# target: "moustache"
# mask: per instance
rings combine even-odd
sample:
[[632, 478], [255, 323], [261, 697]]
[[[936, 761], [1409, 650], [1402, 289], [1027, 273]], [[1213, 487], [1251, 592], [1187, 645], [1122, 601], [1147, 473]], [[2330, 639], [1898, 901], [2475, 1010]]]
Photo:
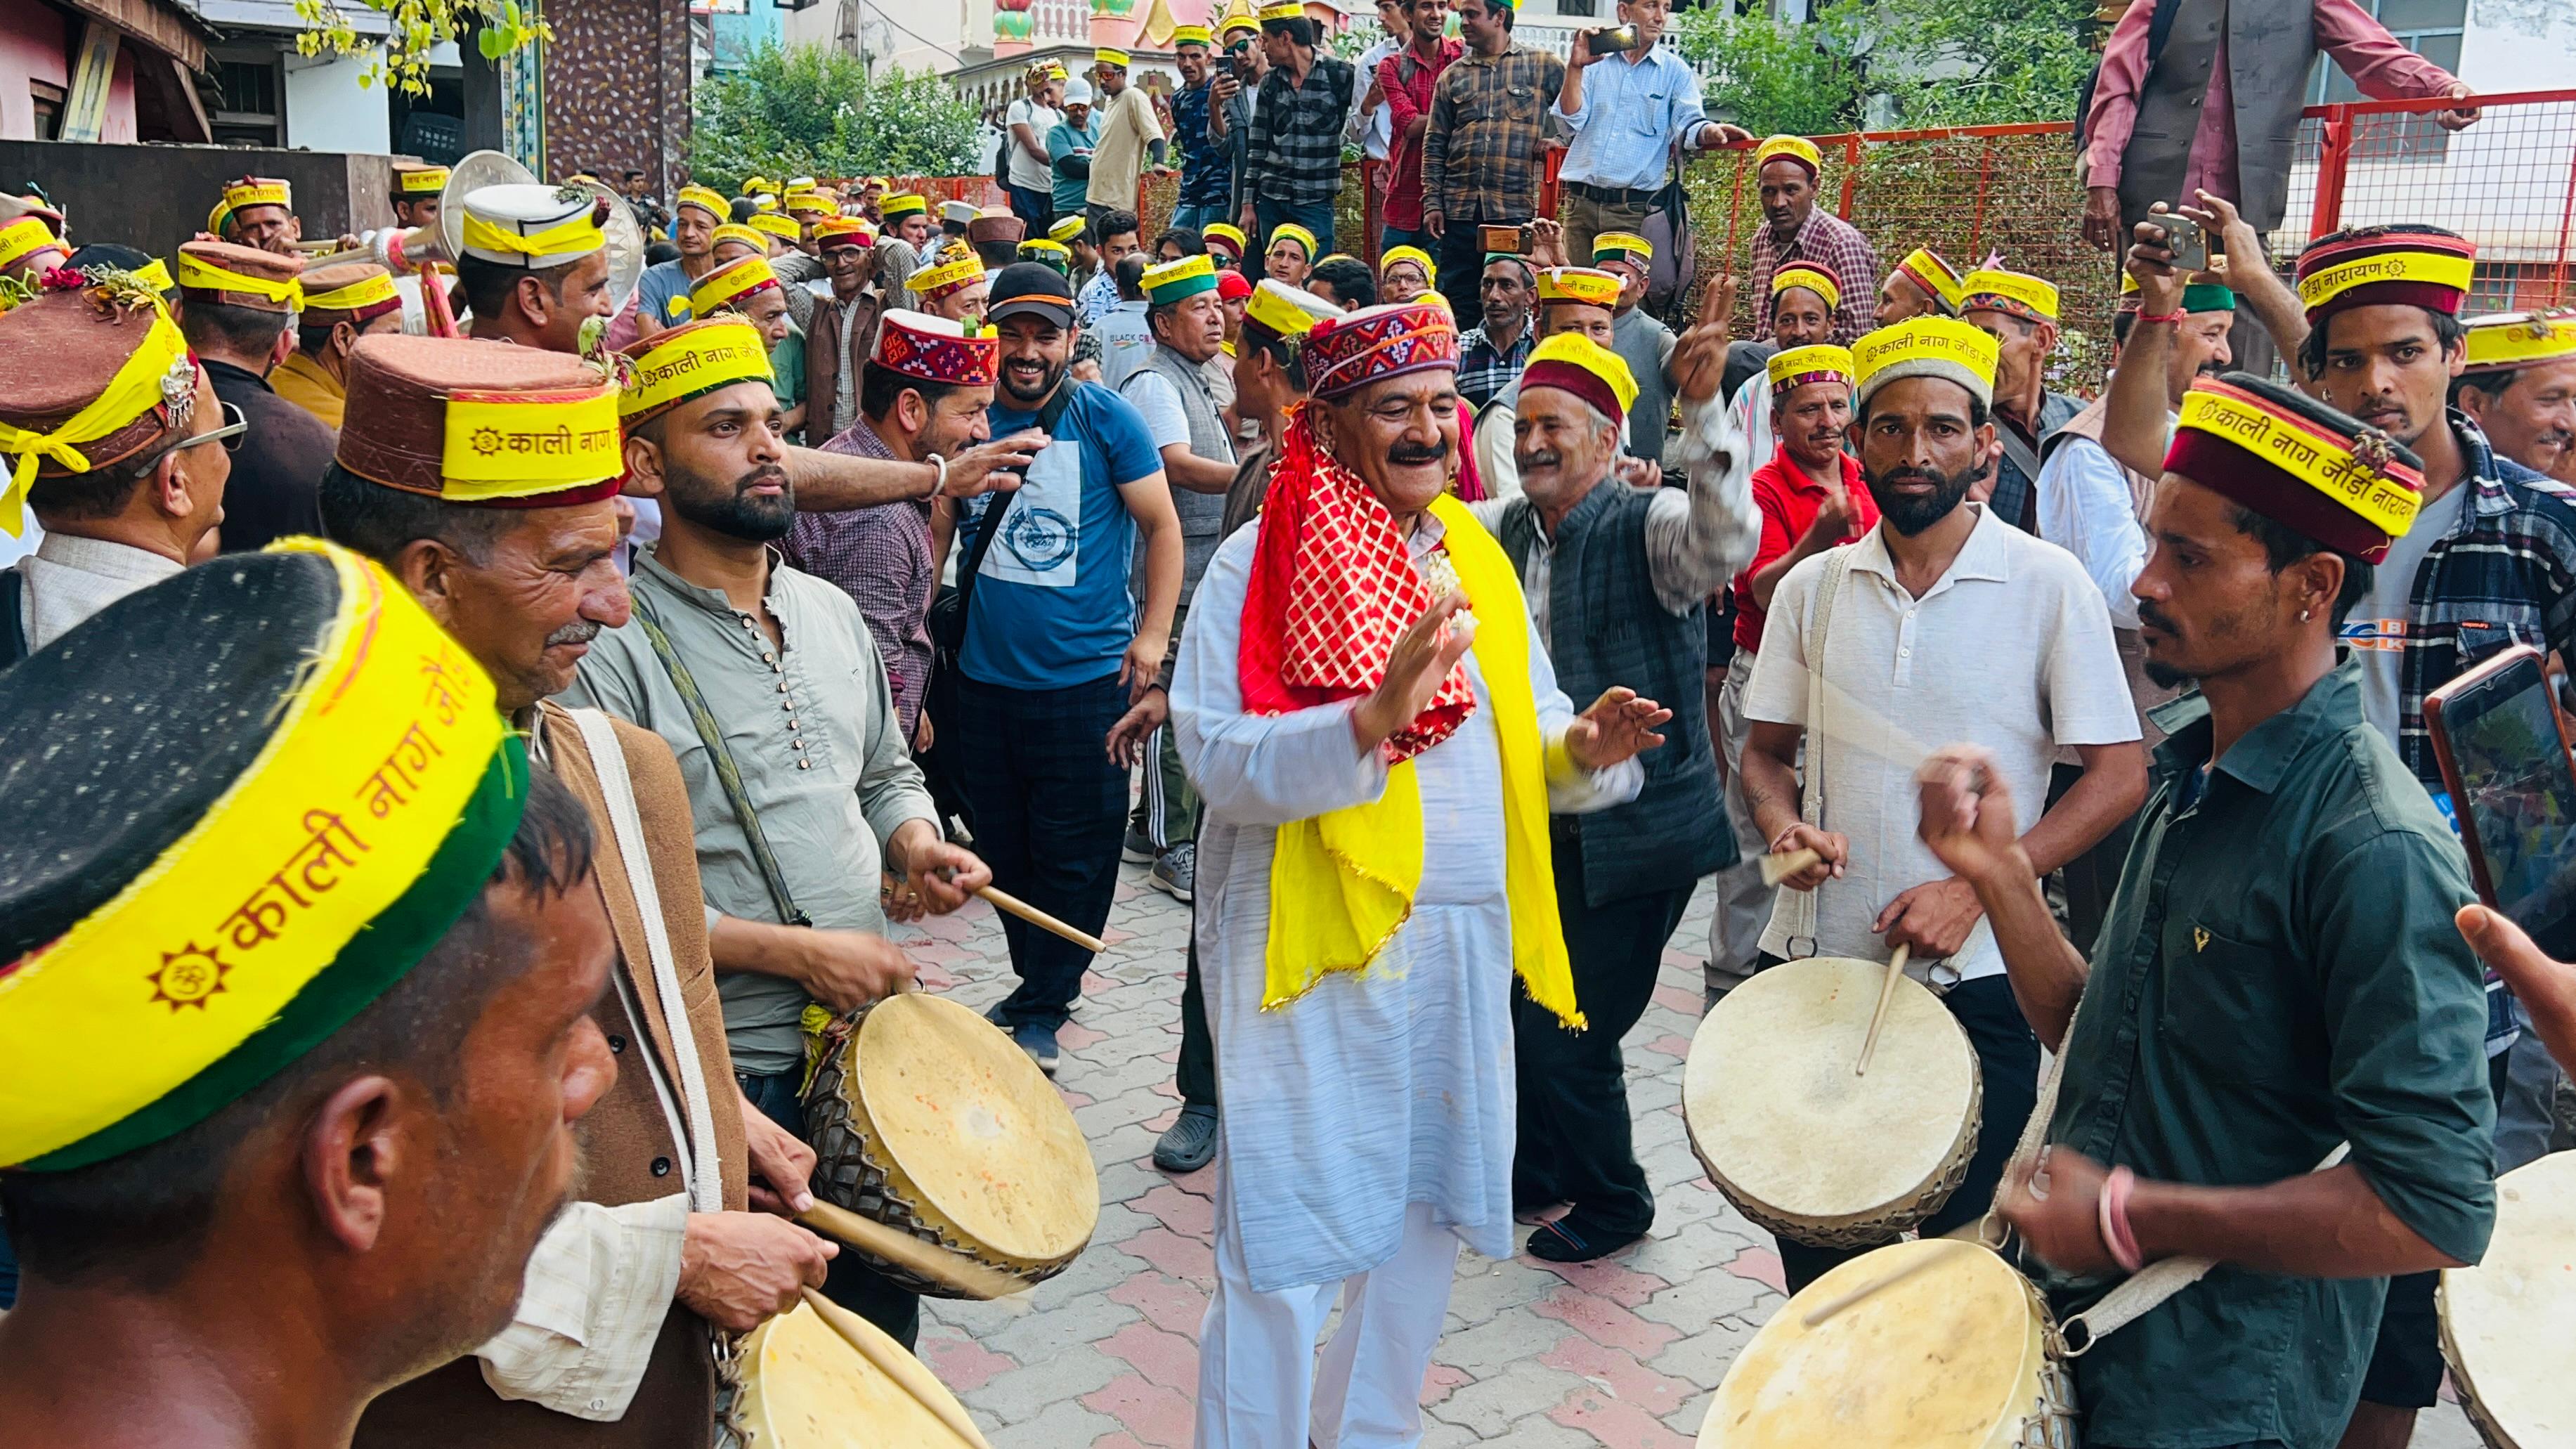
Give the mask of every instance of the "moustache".
[[767, 486], [785, 487], [788, 481], [787, 476], [782, 466], [772, 464], [758, 467], [737, 482], [737, 494], [745, 493], [756, 487]]
[[1412, 466], [1446, 461], [1451, 451], [1448, 440], [1444, 437], [1431, 445], [1402, 442], [1391, 445], [1388, 454], [1389, 461], [1400, 466]]
[[2230, 365], [2212, 360], [2203, 362], [2196, 367], [2195, 375], [2205, 377], [2219, 377], [2229, 370]]
[[598, 622], [585, 619], [578, 619], [550, 633], [544, 643], [549, 647], [591, 643], [601, 631], [602, 626]]
[[2166, 633], [2179, 635], [2180, 631], [2172, 620], [2155, 605], [2145, 600], [2138, 600], [2136, 611], [2142, 625], [2156, 628]]
[[1534, 452], [1516, 453], [1515, 460], [1518, 470], [1524, 473], [1559, 467], [1562, 462], [1562, 454], [1553, 450], [1539, 450]]
[[1911, 467], [1900, 467], [1883, 476], [1879, 481], [1889, 485], [1904, 483], [1918, 483], [1930, 485], [1936, 489], [1944, 485], [1945, 481], [1941, 476], [1930, 471]]

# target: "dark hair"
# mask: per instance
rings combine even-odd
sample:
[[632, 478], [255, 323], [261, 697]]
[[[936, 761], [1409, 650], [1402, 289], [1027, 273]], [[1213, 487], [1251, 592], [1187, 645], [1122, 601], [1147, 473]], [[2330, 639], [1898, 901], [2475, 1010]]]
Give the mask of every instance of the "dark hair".
[[[1991, 416], [1988, 403], [1969, 392], [1969, 421], [1972, 430], [1986, 426]], [[1869, 414], [1868, 401], [1861, 399], [1855, 389], [1854, 420], [1856, 424], [1866, 424]], [[1872, 391], [1871, 398], [1875, 397], [1878, 392]]]
[[1319, 281], [1332, 287], [1335, 300], [1347, 309], [1373, 306], [1377, 300], [1376, 280], [1365, 264], [1353, 257], [1328, 257], [1309, 273], [1308, 287]]
[[1141, 227], [1137, 213], [1130, 210], [1114, 210], [1103, 213], [1092, 221], [1085, 237], [1097, 248], [1109, 238], [1120, 234], [1137, 232]]
[[1260, 23], [1265, 34], [1284, 35], [1301, 48], [1313, 48], [1318, 44], [1314, 21], [1310, 18], [1301, 15], [1293, 18], [1265, 19]]
[[584, 807], [547, 768], [532, 767], [526, 808], [485, 890], [399, 982], [309, 1052], [254, 1089], [177, 1135], [93, 1165], [63, 1172], [0, 1172], [0, 1207], [28, 1276], [63, 1283], [106, 1277], [152, 1292], [166, 1291], [197, 1258], [239, 1151], [267, 1125], [293, 1125], [328, 1090], [362, 1072], [383, 1071], [415, 1077], [442, 1107], [453, 1105], [461, 1080], [461, 1047], [496, 992], [525, 973], [540, 957], [534, 938], [498, 928], [490, 908], [492, 888], [511, 886], [533, 897], [565, 896], [592, 875], [592, 830]]
[[1135, 300], [1142, 296], [1142, 278], [1152, 263], [1141, 250], [1121, 258], [1112, 271], [1114, 283], [1122, 299]]
[[264, 357], [286, 329], [294, 314], [220, 303], [203, 296], [189, 296], [180, 311], [181, 330], [192, 346], [211, 343], [216, 350]]
[[318, 511], [325, 537], [389, 566], [402, 549], [416, 540], [438, 541], [479, 566], [489, 558], [491, 547], [525, 515], [525, 510], [460, 506], [406, 490], [380, 485], [347, 471], [335, 461], [325, 469], [319, 488]]
[[1209, 252], [1202, 233], [1195, 228], [1175, 226], [1168, 228], [1157, 237], [1153, 248], [1158, 254], [1165, 244], [1176, 246], [1183, 256], [1205, 255]]
[[647, 265], [656, 265], [678, 260], [681, 254], [674, 243], [667, 241], [654, 241], [647, 246], [644, 254]]
[[2265, 549], [2268, 570], [2276, 575], [2292, 564], [2321, 553], [2333, 553], [2344, 562], [2343, 580], [2334, 604], [2330, 624], [2339, 630], [2351, 608], [2369, 593], [2375, 582], [2375, 566], [2364, 560], [2322, 544], [2269, 517], [2241, 505], [2231, 504], [2232, 520], [2239, 531], [2255, 537]]
[[925, 406], [935, 409], [941, 401], [957, 389], [956, 385], [922, 380], [894, 372], [869, 359], [861, 367], [858, 395], [860, 413], [874, 423], [889, 417], [902, 393], [912, 392], [921, 396]]
[[[167, 444], [176, 440], [176, 434], [130, 458], [75, 475], [39, 476], [31, 482], [26, 499], [28, 507], [41, 514], [68, 520], [95, 520], [113, 518], [124, 511], [138, 488], [169, 451]], [[192, 419], [191, 431], [204, 431], [219, 420]]]
[[1300, 393], [1305, 392], [1308, 386], [1299, 350], [1292, 348], [1286, 340], [1263, 335], [1257, 339], [1248, 331], [1239, 335], [1238, 344], [1239, 350], [1248, 344], [1251, 352], [1267, 357], [1287, 375], [1293, 388]]
[[756, 201], [748, 197], [737, 197], [732, 200], [729, 206], [729, 221], [736, 223], [746, 223], [755, 215], [759, 214], [760, 209]]
[[2458, 407], [2462, 390], [2473, 388], [2490, 399], [2500, 399], [2519, 374], [2519, 369], [2499, 368], [2464, 373], [2452, 380], [2448, 393], [2449, 406]]
[[[2298, 346], [2298, 364], [2304, 376], [2312, 381], [2323, 376], [2328, 358], [2327, 335], [2337, 314], [2331, 312], [2312, 326]], [[2427, 307], [2420, 307], [2429, 322], [2438, 347], [2445, 355], [2465, 345], [2465, 326], [2455, 315]]]
[[455, 263], [458, 281], [476, 318], [496, 319], [508, 310], [518, 279], [532, 276], [541, 281], [552, 298], [560, 302], [569, 277], [578, 260], [553, 267], [533, 269], [491, 262], [471, 256], [460, 256]]

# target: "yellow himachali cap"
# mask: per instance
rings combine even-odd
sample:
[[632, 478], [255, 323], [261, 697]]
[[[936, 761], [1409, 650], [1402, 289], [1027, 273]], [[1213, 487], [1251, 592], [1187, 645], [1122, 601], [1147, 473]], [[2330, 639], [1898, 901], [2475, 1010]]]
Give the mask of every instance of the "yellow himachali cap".
[[1435, 261], [1423, 248], [1411, 245], [1401, 245], [1387, 249], [1381, 256], [1377, 273], [1382, 277], [1396, 265], [1410, 263], [1422, 272], [1426, 286], [1436, 283], [1438, 273]]
[[606, 244], [605, 224], [611, 202], [585, 189], [524, 183], [480, 187], [464, 198], [462, 232], [463, 254], [497, 264], [542, 269], [566, 264], [602, 250]]
[[[1962, 286], [1959, 274], [1947, 261], [1928, 248], [1916, 248], [1898, 264], [1897, 271], [1930, 296], [1943, 311], [1955, 315], [1960, 309]], [[2127, 278], [2128, 288], [2135, 289], [2135, 278]]]
[[1246, 0], [1231, 0], [1218, 25], [1219, 35], [1229, 39], [1236, 33], [1258, 34], [1260, 21]]
[[864, 247], [872, 245], [875, 239], [874, 231], [863, 218], [834, 216], [819, 222], [815, 229], [815, 240], [819, 250], [828, 251], [845, 247]]
[[1871, 332], [1858, 339], [1852, 349], [1855, 378], [1854, 407], [1860, 407], [1884, 383], [1920, 376], [1941, 377], [1965, 387], [1982, 405], [1990, 406], [1999, 345], [1994, 336], [1965, 322], [1938, 316], [1922, 316]]
[[1247, 244], [1247, 238], [1241, 228], [1229, 222], [1215, 222], [1202, 229], [1203, 240], [1212, 246], [1224, 242], [1232, 255], [1239, 260]]
[[1638, 234], [1623, 232], [1604, 232], [1595, 237], [1592, 260], [1595, 267], [1610, 260], [1624, 260], [1642, 268], [1651, 264], [1654, 254], [1652, 243]]
[[1451, 317], [1454, 323], [1455, 308], [1443, 294], [1435, 290], [1426, 290], [1410, 298], [1409, 305], [1434, 307]]
[[1340, 308], [1313, 294], [1274, 279], [1263, 278], [1246, 301], [1242, 326], [1294, 344], [1325, 319], [1342, 315]]
[[1262, 22], [1300, 19], [1305, 17], [1303, 4], [1298, 0], [1276, 0], [1276, 3], [1265, 4], [1258, 13]]
[[2465, 238], [2416, 226], [2371, 227], [2317, 239], [2299, 254], [2295, 265], [2296, 287], [2311, 325], [2321, 324], [2332, 313], [2352, 307], [2382, 304], [2414, 305], [2456, 316], [2471, 290], [2476, 254], [2475, 244]]
[[710, 237], [710, 246], [731, 242], [751, 247], [756, 254], [766, 254], [767, 242], [762, 233], [746, 223], [729, 223], [716, 226]]
[[1057, 219], [1051, 224], [1048, 231], [1048, 238], [1059, 243], [1068, 245], [1083, 234], [1086, 227], [1086, 219], [1078, 214]]
[[808, 191], [790, 192], [784, 201], [784, 209], [791, 216], [802, 218], [836, 215], [839, 207], [828, 197], [818, 192]]
[[1542, 341], [1532, 351], [1519, 383], [1523, 398], [1535, 389], [1555, 388], [1573, 393], [1612, 419], [1622, 424], [1639, 391], [1632, 371], [1623, 359], [1582, 332], [1561, 332]]
[[2561, 309], [2553, 311], [2496, 314], [2472, 319], [2467, 323], [2466, 366], [2472, 372], [2532, 367], [2576, 358], [2576, 310]]
[[1841, 296], [1838, 281], [1833, 274], [1820, 265], [1802, 262], [1793, 262], [1777, 268], [1771, 277], [1770, 291], [1773, 298], [1794, 287], [1804, 288], [1818, 294], [1830, 311], [1840, 306]]
[[690, 293], [691, 314], [697, 318], [708, 318], [721, 309], [736, 306], [750, 296], [779, 286], [776, 276], [764, 258], [755, 255], [736, 259], [711, 270], [697, 281]]
[[1209, 27], [1204, 25], [1183, 25], [1175, 28], [1171, 36], [1171, 43], [1175, 48], [1184, 45], [1210, 46], [1214, 41]]
[[1019, 259], [1039, 262], [1063, 272], [1069, 272], [1071, 259], [1070, 250], [1063, 243], [1047, 238], [1037, 238], [1024, 241], [1016, 248]]
[[793, 244], [802, 239], [802, 225], [793, 216], [770, 213], [760, 213], [751, 218], [748, 224], [753, 231]]
[[1310, 230], [1294, 223], [1287, 223], [1274, 228], [1270, 235], [1270, 244], [1274, 246], [1283, 239], [1295, 242], [1309, 260], [1314, 259], [1318, 244], [1315, 236]]
[[1165, 306], [1217, 288], [1216, 271], [1212, 258], [1199, 253], [1153, 266], [1144, 275], [1141, 286], [1154, 306]]
[[291, 184], [284, 179], [245, 177], [226, 185], [222, 195], [222, 205], [226, 210], [236, 211], [249, 207], [267, 205], [292, 210]]
[[449, 168], [437, 166], [419, 166], [397, 165], [395, 169], [396, 191], [407, 197], [435, 196], [443, 191], [450, 177]]
[[1537, 274], [1537, 301], [1542, 305], [1553, 303], [1573, 303], [1603, 307], [1614, 307], [1624, 284], [1614, 273], [1591, 268], [1557, 267], [1540, 269]]
[[1766, 360], [1766, 370], [1770, 390], [1776, 395], [1812, 382], [1838, 379], [1848, 385], [1855, 380], [1853, 355], [1849, 349], [1832, 344], [1813, 344], [1784, 349]]
[[906, 279], [906, 288], [920, 297], [926, 304], [987, 279], [988, 273], [980, 257], [970, 251], [962, 257], [933, 266], [914, 270]]
[[706, 186], [694, 184], [682, 187], [677, 196], [675, 207], [697, 207], [720, 223], [729, 219], [731, 214], [730, 202], [718, 192]]
[[1971, 271], [1962, 283], [1961, 311], [1993, 310], [2035, 321], [2055, 321], [2059, 314], [2059, 292], [2053, 284], [2038, 277], [1997, 267]]
[[1762, 168], [1773, 160], [1786, 159], [1796, 162], [1808, 170], [1811, 180], [1821, 176], [1821, 152], [1813, 143], [1800, 136], [1782, 134], [1769, 137], [1759, 144], [1754, 154], [1754, 165], [1757, 176]]
[[56, 236], [44, 218], [34, 215], [25, 215], [0, 225], [0, 270], [15, 265], [47, 249], [68, 254], [68, 248]]
[[879, 204], [880, 216], [889, 224], [902, 217], [918, 213], [927, 214], [928, 203], [925, 197], [916, 193], [900, 193], [884, 197]]
[[692, 321], [667, 330], [625, 349], [630, 364], [616, 410], [623, 425], [631, 429], [674, 407], [722, 387], [746, 380], [771, 381], [769, 350], [759, 330], [747, 320], [729, 315]]
[[401, 298], [387, 269], [371, 263], [352, 263], [317, 269], [306, 275], [300, 322], [303, 327], [327, 327], [346, 320], [356, 326], [400, 309]]
[[1100, 47], [1095, 50], [1095, 64], [1121, 70], [1129, 68], [1132, 59], [1127, 51], [1111, 47]]

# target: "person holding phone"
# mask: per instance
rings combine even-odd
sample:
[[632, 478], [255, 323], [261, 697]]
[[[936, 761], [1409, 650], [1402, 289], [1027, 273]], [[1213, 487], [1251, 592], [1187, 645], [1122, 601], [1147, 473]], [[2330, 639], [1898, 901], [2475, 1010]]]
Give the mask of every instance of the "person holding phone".
[[[1515, 7], [1509, 0], [1459, 0], [1456, 11], [1466, 49], [1436, 80], [1422, 145], [1423, 231], [1436, 240], [1439, 268], [1457, 278], [1479, 274], [1488, 253], [1482, 231], [1489, 226], [1524, 226], [1536, 218], [1545, 162], [1545, 112], [1562, 87], [1566, 66], [1554, 54], [1514, 42]], [[1451, 301], [1462, 329], [1482, 323], [1482, 293], [1471, 298], [1463, 287]]]
[[1605, 231], [1642, 232], [1668, 177], [1674, 143], [1709, 150], [1754, 137], [1742, 127], [1711, 119], [1700, 109], [1699, 76], [1679, 52], [1657, 45], [1672, 17], [1671, 0], [1620, 0], [1618, 26], [1579, 34], [1565, 64], [1565, 88], [1556, 94], [1556, 120], [1575, 138], [1556, 177], [1565, 184], [1565, 231], [1570, 256], [1591, 256], [1593, 237]]
[[[2169, 729], [2107, 924], [2088, 961], [2060, 934], [2014, 831], [2036, 801], [2016, 801], [1976, 750], [1938, 750], [1922, 772], [1922, 840], [1976, 890], [2025, 1013], [2063, 1063], [2040, 1184], [2027, 1160], [2008, 1175], [2000, 1202], [2061, 1322], [2148, 1262], [2183, 1255], [2217, 1260], [2215, 1269], [2127, 1326], [2099, 1337], [2073, 1367], [2089, 1446], [2334, 1443], [2403, 1444], [2413, 1413], [2361, 1406], [2392, 1277], [2476, 1262], [2494, 1226], [2493, 1107], [2479, 1044], [2487, 1016], [2478, 966], [2452, 919], [2473, 898], [2461, 849], [2365, 711], [2361, 663], [2338, 659], [2339, 620], [2372, 590], [2375, 566], [2408, 531], [2423, 478], [2416, 456], [2355, 418], [2243, 373], [2193, 386], [2150, 513], [2156, 547], [2134, 585], [2151, 675], [2200, 688], [2161, 716]], [[2315, 448], [2297, 463], [2261, 443], [2292, 436]], [[2356, 506], [2336, 480], [2368, 482]], [[2315, 1171], [2340, 1143], [2350, 1155]]]

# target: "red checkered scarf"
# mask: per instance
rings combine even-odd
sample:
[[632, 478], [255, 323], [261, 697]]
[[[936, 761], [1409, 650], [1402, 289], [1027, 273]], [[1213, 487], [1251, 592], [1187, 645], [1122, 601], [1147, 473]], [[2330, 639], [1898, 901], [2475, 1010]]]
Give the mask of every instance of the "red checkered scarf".
[[[1242, 620], [1237, 664], [1244, 710], [1266, 716], [1363, 696], [1382, 680], [1396, 640], [1435, 601], [1388, 509], [1358, 476], [1335, 460], [1314, 436], [1308, 406], [1299, 403], [1288, 416], [1279, 462], [1266, 492]], [[1391, 764], [1407, 759], [1448, 739], [1476, 708], [1462, 660], [1442, 683], [1425, 710], [1381, 746]]]

